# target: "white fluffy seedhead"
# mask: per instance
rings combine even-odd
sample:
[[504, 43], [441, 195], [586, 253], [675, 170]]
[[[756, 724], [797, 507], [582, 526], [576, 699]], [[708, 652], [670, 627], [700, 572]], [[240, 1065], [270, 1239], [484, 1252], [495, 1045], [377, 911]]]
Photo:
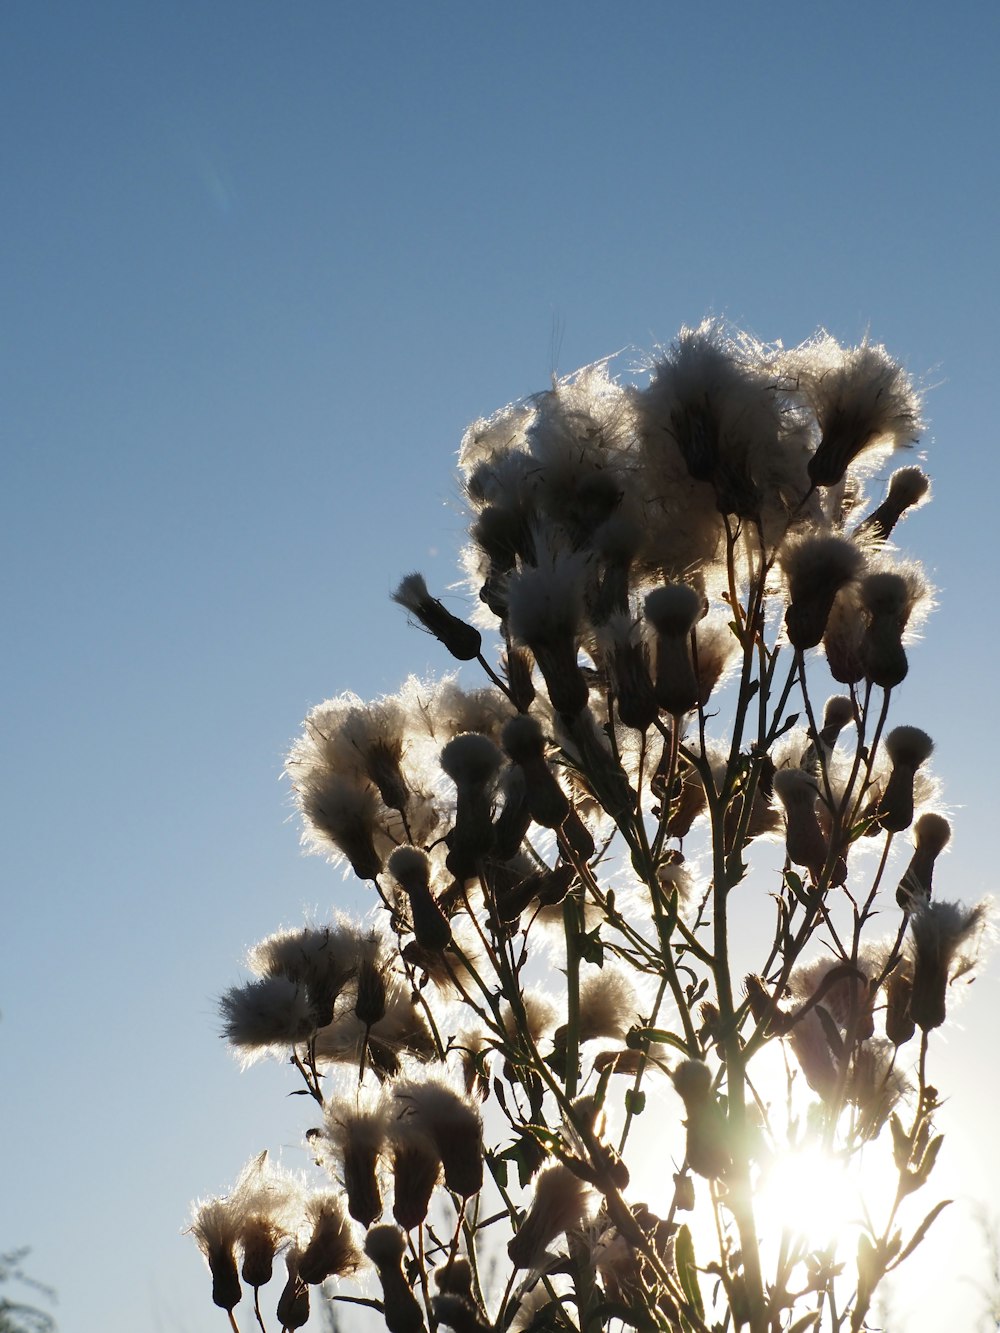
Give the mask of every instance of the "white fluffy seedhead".
[[509, 628], [514, 639], [532, 648], [575, 638], [581, 628], [584, 612], [584, 592], [588, 571], [587, 556], [577, 552], [557, 552], [537, 567], [525, 567], [511, 576], [508, 587]]
[[855, 348], [844, 348], [828, 335], [822, 334], [786, 356], [783, 367], [795, 380], [799, 393], [814, 413], [821, 432], [821, 441], [809, 465], [810, 476], [816, 486], [831, 486], [841, 481], [848, 467], [860, 454], [880, 447], [896, 448], [914, 443], [921, 428], [919, 395], [903, 368], [890, 357], [883, 346], [864, 342]]
[[234, 1049], [243, 1064], [247, 1065], [268, 1054], [285, 1056], [291, 1048], [310, 1037], [316, 1030], [317, 1017], [307, 995], [305, 986], [281, 976], [263, 978], [228, 990], [220, 997], [219, 1007], [223, 1020], [222, 1035]]
[[478, 1192], [482, 1185], [483, 1168], [482, 1149], [482, 1120], [478, 1109], [467, 1096], [441, 1080], [429, 1078], [401, 1080], [394, 1084], [392, 1091], [396, 1117], [402, 1119], [409, 1118], [414, 1127], [432, 1142], [442, 1161], [446, 1185], [465, 1198]]
[[440, 754], [441, 768], [459, 789], [482, 788], [494, 779], [503, 763], [503, 755], [493, 741], [487, 736], [469, 732], [455, 737], [444, 746]]
[[559, 1235], [583, 1226], [594, 1210], [597, 1195], [592, 1187], [574, 1175], [567, 1166], [557, 1162], [546, 1166], [537, 1176], [531, 1206], [508, 1246], [508, 1254], [515, 1269], [534, 1269], [543, 1263], [549, 1246]]
[[481, 464], [495, 462], [514, 450], [525, 449], [525, 433], [535, 414], [535, 405], [529, 402], [518, 402], [503, 407], [489, 417], [476, 419], [466, 430], [459, 449], [459, 468], [468, 478]]
[[704, 607], [701, 595], [692, 588], [684, 584], [671, 584], [653, 590], [645, 596], [644, 605], [645, 618], [654, 626], [658, 633], [668, 637], [681, 637], [690, 633], [701, 617]]
[[886, 751], [893, 764], [915, 769], [929, 758], [934, 748], [934, 742], [926, 732], [914, 726], [902, 725], [894, 728], [886, 735], [885, 742]]
[[581, 1041], [600, 1037], [621, 1040], [637, 1019], [638, 997], [631, 979], [620, 969], [606, 966], [586, 975], [581, 982], [579, 1000], [579, 1037]]

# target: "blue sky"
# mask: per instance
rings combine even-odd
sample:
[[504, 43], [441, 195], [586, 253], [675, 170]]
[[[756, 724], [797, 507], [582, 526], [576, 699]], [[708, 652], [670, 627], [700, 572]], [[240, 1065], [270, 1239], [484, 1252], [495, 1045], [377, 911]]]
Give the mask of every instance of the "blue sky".
[[[453, 455], [466, 422], [604, 353], [663, 342], [707, 313], [728, 316], [765, 339], [796, 343], [820, 325], [851, 342], [869, 331], [929, 384], [927, 445], [937, 501], [906, 528], [942, 594], [899, 704], [938, 739], [937, 766], [957, 815], [948, 897], [993, 890], [996, 601], [991, 572], [998, 459], [995, 452], [998, 13], [969, 5], [524, 4], [118, 3], [10, 3], [0, 15], [0, 103], [5, 239], [0, 266], [6, 732], [0, 1048], [5, 1154], [0, 1249], [30, 1243], [33, 1271], [59, 1288], [62, 1331], [193, 1333], [225, 1327], [190, 1241], [178, 1237], [192, 1196], [224, 1189], [251, 1152], [298, 1141], [301, 1115], [279, 1070], [238, 1071], [218, 1039], [213, 996], [236, 979], [245, 947], [278, 925], [359, 901], [337, 871], [301, 856], [279, 769], [307, 707], [347, 687], [367, 696], [395, 688], [405, 675], [448, 666], [386, 599], [400, 574], [419, 565], [439, 588], [451, 582], [461, 533]], [[1000, 1153], [988, 1128], [996, 1094], [996, 971], [981, 980], [939, 1053], [953, 1131], [942, 1160], [959, 1194], [996, 1198]], [[936, 1327], [917, 1275], [897, 1293], [908, 1331]], [[974, 1238], [946, 1219], [968, 1266], [978, 1263]]]

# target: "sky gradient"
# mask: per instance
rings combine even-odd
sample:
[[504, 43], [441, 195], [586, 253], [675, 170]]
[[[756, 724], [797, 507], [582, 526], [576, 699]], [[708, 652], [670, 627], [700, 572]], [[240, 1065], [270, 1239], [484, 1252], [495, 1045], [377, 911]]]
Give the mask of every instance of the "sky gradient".
[[[924, 559], [941, 598], [900, 695], [898, 717], [929, 730], [955, 822], [954, 849], [939, 871], [943, 896], [973, 899], [995, 888], [995, 599], [997, 98], [1000, 14], [968, 5], [802, 5], [542, 4], [115, 3], [67, 6], [11, 0], [0, 16], [0, 108], [6, 240], [0, 266], [6, 723], [0, 998], [4, 1161], [0, 1249], [32, 1245], [31, 1271], [58, 1289], [61, 1333], [198, 1333], [226, 1327], [184, 1224], [192, 1197], [225, 1190], [251, 1153], [296, 1143], [306, 1117], [280, 1069], [239, 1070], [219, 1040], [215, 996], [238, 979], [245, 948], [276, 927], [362, 901], [337, 870], [302, 855], [280, 766], [307, 707], [347, 688], [369, 697], [450, 663], [387, 600], [400, 575], [419, 566], [439, 591], [454, 581], [462, 527], [453, 456], [467, 421], [611, 351], [650, 348], [710, 313], [791, 345], [821, 326], [852, 343], [869, 331], [928, 386], [926, 447], [936, 502], [909, 520], [902, 543]], [[967, 1201], [996, 1199], [1000, 1161], [995, 1132], [997, 967], [981, 978], [935, 1055], [949, 1133], [935, 1185], [964, 1201], [938, 1223], [954, 1257], [948, 1276], [905, 1269], [894, 1299], [908, 1333], [942, 1327], [931, 1289], [971, 1328], [980, 1255]]]

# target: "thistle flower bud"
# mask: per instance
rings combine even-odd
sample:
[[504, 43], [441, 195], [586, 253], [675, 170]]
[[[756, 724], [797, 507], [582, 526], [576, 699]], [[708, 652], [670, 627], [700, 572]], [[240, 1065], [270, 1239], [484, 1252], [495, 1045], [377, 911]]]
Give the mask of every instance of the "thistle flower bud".
[[370, 1228], [365, 1241], [365, 1252], [375, 1265], [383, 1292], [384, 1320], [389, 1333], [421, 1333], [425, 1326], [420, 1306], [412, 1292], [402, 1270], [402, 1259], [406, 1248], [402, 1233], [390, 1224]]
[[382, 860], [375, 848], [378, 808], [375, 792], [370, 786], [357, 784], [335, 773], [321, 760], [308, 765], [297, 762], [294, 751], [288, 768], [299, 806], [307, 823], [307, 842], [319, 849], [333, 848], [347, 858], [358, 879], [373, 880], [382, 869]]
[[440, 1157], [447, 1187], [466, 1199], [481, 1190], [483, 1177], [482, 1124], [478, 1110], [465, 1098], [445, 1083], [429, 1078], [423, 1081], [409, 1080], [397, 1082], [392, 1092], [401, 1123], [409, 1121], [417, 1131], [428, 1138]]
[[930, 480], [917, 465], [898, 469], [891, 477], [886, 498], [857, 529], [857, 535], [877, 545], [885, 544], [897, 523], [909, 508], [918, 506], [929, 498]]
[[440, 952], [451, 942], [452, 934], [448, 920], [431, 893], [430, 886], [431, 867], [429, 859], [424, 852], [411, 846], [404, 846], [396, 849], [389, 857], [388, 871], [402, 888], [408, 897], [415, 937], [421, 948], [433, 952]]
[[560, 1235], [583, 1225], [593, 1209], [595, 1193], [591, 1186], [577, 1177], [566, 1165], [557, 1162], [547, 1165], [537, 1176], [531, 1206], [508, 1245], [508, 1255], [515, 1269], [534, 1269], [543, 1263], [548, 1246]]
[[331, 1192], [313, 1196], [307, 1200], [305, 1208], [305, 1223], [311, 1227], [310, 1238], [299, 1257], [298, 1274], [302, 1281], [310, 1285], [318, 1285], [331, 1276], [344, 1276], [355, 1271], [360, 1262], [360, 1255], [355, 1244], [350, 1225], [343, 1212], [339, 1197]]
[[382, 1101], [349, 1099], [345, 1097], [328, 1101], [324, 1109], [324, 1125], [321, 1133], [341, 1167], [350, 1216], [367, 1228], [382, 1215], [382, 1199], [378, 1176], [378, 1165], [386, 1143], [387, 1109]]
[[519, 713], [526, 713], [536, 697], [536, 691], [532, 677], [533, 661], [530, 651], [524, 648], [511, 645], [503, 655], [504, 672], [510, 692], [511, 701]]
[[979, 942], [985, 925], [987, 912], [986, 902], [970, 908], [954, 902], [935, 901], [922, 904], [910, 915], [910, 939], [913, 973], [910, 1013], [915, 1023], [925, 1032], [940, 1026], [946, 1019], [946, 995], [949, 984], [972, 969], [977, 959]]
[[[839, 1075], [831, 1049], [828, 1031], [820, 1016], [823, 1006], [818, 1004], [802, 1013], [796, 1015], [788, 1034], [789, 1044], [809, 1087], [826, 1101], [836, 1094]], [[831, 1025], [833, 1020], [829, 1017], [828, 1021]]]
[[929, 901], [932, 893], [934, 867], [937, 858], [949, 843], [951, 836], [951, 826], [947, 819], [933, 812], [926, 812], [916, 822], [913, 829], [914, 853], [896, 891], [897, 904], [906, 911], [912, 911], [914, 906]]
[[351, 926], [342, 925], [319, 928], [309, 927], [277, 932], [267, 937], [252, 948], [247, 956], [247, 966], [260, 977], [282, 977], [304, 988], [318, 1028], [324, 1026], [332, 1020], [334, 1002], [349, 979], [354, 967], [356, 933]]
[[625, 972], [617, 968], [606, 966], [585, 976], [580, 984], [578, 1036], [580, 1041], [603, 1037], [622, 1040], [637, 1018], [638, 998], [635, 988]]
[[789, 641], [796, 649], [803, 650], [816, 646], [822, 640], [837, 592], [856, 578], [863, 562], [860, 550], [849, 540], [833, 536], [806, 536], [788, 544], [779, 560], [788, 585], [789, 602], [785, 615], [785, 625]]
[[473, 1276], [471, 1264], [468, 1259], [460, 1255], [454, 1255], [448, 1262], [435, 1271], [435, 1283], [440, 1292], [473, 1300]]
[[682, 1099], [687, 1115], [687, 1159], [690, 1170], [709, 1179], [719, 1178], [728, 1171], [731, 1160], [727, 1119], [712, 1090], [713, 1079], [708, 1066], [700, 1060], [686, 1060], [675, 1068], [671, 1076], [676, 1090]]
[[195, 1206], [192, 1223], [189, 1229], [208, 1264], [213, 1283], [212, 1294], [214, 1304], [230, 1313], [242, 1298], [235, 1251], [239, 1233], [240, 1212], [230, 1199], [213, 1199]]
[[494, 827], [495, 836], [494, 853], [496, 861], [505, 863], [517, 856], [531, 825], [532, 817], [528, 806], [525, 776], [521, 768], [512, 764], [507, 767], [501, 777], [501, 787], [504, 798], [502, 808], [496, 819]]
[[814, 411], [822, 433], [821, 440], [807, 467], [813, 486], [833, 486], [841, 481], [852, 462], [864, 451], [882, 445], [897, 447], [913, 443], [920, 429], [919, 398], [903, 368], [891, 359], [883, 347], [865, 342], [854, 348], [842, 348], [827, 334], [785, 358], [804, 398]]
[[738, 654], [739, 642], [727, 620], [719, 617], [710, 617], [697, 624], [694, 645], [695, 667], [699, 690], [698, 702], [701, 707], [707, 706], [712, 694]]
[[583, 583], [585, 564], [579, 555], [554, 556], [546, 567], [527, 567], [512, 576], [509, 585], [509, 624], [512, 637], [531, 650], [544, 680], [552, 707], [559, 714], [574, 716], [587, 707], [589, 687], [578, 662], [578, 639], [583, 616]]
[[645, 733], [656, 721], [659, 711], [649, 668], [649, 648], [639, 632], [639, 628], [628, 614], [616, 614], [609, 619], [602, 635], [604, 658], [613, 686], [619, 719], [623, 725]]
[[833, 679], [844, 685], [855, 685], [864, 679], [865, 669], [861, 648], [864, 631], [863, 614], [856, 584], [848, 584], [837, 594], [828, 618], [823, 643], [828, 666]]
[[288, 1049], [309, 1038], [317, 1030], [317, 1018], [304, 987], [284, 977], [278, 976], [265, 978], [226, 990], [218, 1001], [223, 1021], [223, 1036], [247, 1063], [276, 1048], [284, 1054]]
[[892, 765], [892, 770], [878, 806], [878, 817], [880, 826], [890, 832], [899, 832], [909, 827], [913, 820], [914, 806], [914, 783], [917, 770], [933, 751], [933, 740], [919, 728], [908, 726], [898, 726], [888, 733], [885, 743]]
[[276, 1306], [276, 1317], [283, 1330], [296, 1330], [308, 1323], [310, 1299], [308, 1285], [299, 1277], [298, 1265], [301, 1254], [297, 1247], [292, 1246], [286, 1253], [287, 1280]]
[[432, 1303], [433, 1313], [439, 1325], [453, 1329], [457, 1333], [489, 1333], [489, 1326], [483, 1322], [473, 1302], [465, 1297], [448, 1293], [433, 1296]]
[[827, 859], [828, 845], [820, 824], [816, 810], [818, 791], [814, 778], [803, 769], [779, 769], [774, 776], [774, 792], [785, 812], [786, 830], [786, 853], [791, 863], [806, 867], [816, 881], [820, 878]]
[[915, 1023], [910, 1010], [913, 985], [912, 976], [907, 966], [899, 964], [890, 975], [886, 989], [887, 997], [885, 1023], [886, 1038], [896, 1046], [903, 1045], [911, 1039], [915, 1032]]
[[525, 802], [532, 819], [542, 827], [560, 828], [570, 813], [570, 802], [545, 758], [545, 739], [541, 726], [535, 718], [527, 715], [518, 715], [506, 723], [501, 734], [501, 741], [504, 751], [523, 773]]
[[449, 854], [447, 860], [448, 869], [460, 880], [476, 874], [478, 863], [493, 847], [492, 804], [497, 775], [502, 763], [502, 755], [496, 745], [485, 735], [469, 732], [457, 736], [446, 744], [439, 755], [442, 770], [454, 781], [457, 791], [455, 826], [448, 836]]
[[644, 602], [645, 617], [656, 629], [656, 663], [654, 691], [659, 708], [677, 718], [697, 707], [700, 692], [691, 648], [691, 634], [704, 610], [701, 596], [685, 584], [671, 584], [654, 590], [647, 595]]
[[302, 1205], [301, 1188], [296, 1180], [270, 1165], [266, 1151], [250, 1161], [241, 1173], [229, 1201], [238, 1218], [238, 1246], [242, 1255], [241, 1274], [245, 1282], [256, 1290], [271, 1280], [274, 1259], [278, 1251], [291, 1237], [291, 1228], [299, 1219]]
[[425, 580], [420, 573], [414, 572], [405, 577], [392, 595], [392, 600], [403, 606], [459, 661], [475, 660], [481, 652], [481, 637], [480, 632], [448, 611], [441, 602], [430, 595]]
[[259, 1214], [246, 1219], [240, 1228], [240, 1248], [242, 1252], [241, 1276], [248, 1285], [256, 1289], [270, 1282], [273, 1272], [273, 1262], [278, 1250], [286, 1238], [286, 1232], [269, 1217]]
[[831, 697], [825, 702], [822, 728], [818, 739], [828, 753], [832, 751], [842, 730], [854, 720], [854, 706], [850, 697], [841, 695]]
[[389, 1136], [391, 1148], [394, 1197], [393, 1202], [393, 1217], [402, 1230], [409, 1231], [420, 1225], [426, 1218], [431, 1197], [440, 1177], [441, 1167], [440, 1158], [430, 1138], [418, 1130], [406, 1119], [390, 1121]]
[[870, 574], [861, 581], [859, 591], [865, 619], [860, 651], [867, 678], [884, 689], [890, 689], [901, 683], [908, 671], [907, 657], [902, 642], [902, 637], [917, 601], [926, 595], [926, 586], [917, 571], [909, 570], [904, 573], [885, 571]]

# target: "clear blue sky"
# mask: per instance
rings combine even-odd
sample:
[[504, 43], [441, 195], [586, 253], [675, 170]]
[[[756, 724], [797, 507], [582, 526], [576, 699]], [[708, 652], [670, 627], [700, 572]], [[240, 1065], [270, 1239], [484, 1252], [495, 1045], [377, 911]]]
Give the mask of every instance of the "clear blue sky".
[[[30, 1243], [33, 1271], [59, 1288], [62, 1333], [194, 1333], [226, 1327], [190, 1240], [178, 1237], [193, 1195], [223, 1190], [252, 1152], [297, 1142], [304, 1113], [278, 1069], [239, 1073], [218, 1038], [213, 996], [237, 979], [244, 948], [279, 924], [357, 901], [335, 870], [301, 856], [279, 768], [307, 707], [346, 687], [371, 695], [445, 662], [386, 600], [399, 575], [419, 565], [439, 588], [452, 581], [461, 528], [451, 468], [465, 423], [587, 361], [630, 344], [648, 348], [710, 312], [792, 344], [821, 324], [846, 341], [870, 332], [931, 385], [927, 446], [938, 499], [906, 528], [943, 593], [899, 704], [938, 739], [937, 767], [956, 812], [955, 848], [940, 872], [947, 897], [995, 889], [996, 615], [995, 565], [998, 38], [997, 9], [969, 4], [515, 3], [339, 4], [302, 0], [104, 0], [86, 5], [9, 0], [0, 15], [0, 90], [4, 239], [0, 263], [5, 730], [0, 1056], [3, 1144], [0, 1249]], [[997, 1198], [996, 972], [981, 980], [940, 1050], [937, 1071], [951, 1097], [941, 1187]], [[897, 1292], [913, 1333], [939, 1328], [917, 1271]]]

